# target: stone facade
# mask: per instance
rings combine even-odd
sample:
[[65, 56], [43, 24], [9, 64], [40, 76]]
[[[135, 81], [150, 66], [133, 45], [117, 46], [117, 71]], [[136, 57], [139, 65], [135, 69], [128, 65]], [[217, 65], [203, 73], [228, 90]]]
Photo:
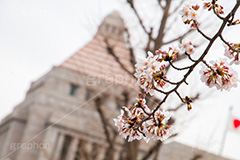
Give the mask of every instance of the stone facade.
[[[126, 103], [132, 104], [138, 92], [134, 86], [135, 80], [126, 72], [122, 68], [116, 61], [117, 60], [123, 63], [123, 67], [128, 68], [132, 73], [133, 67], [130, 62], [131, 60], [130, 54], [124, 42], [124, 24], [118, 13], [114, 12], [105, 19], [93, 39], [85, 46], [59, 66], [55, 67], [41, 78], [32, 84], [26, 95], [25, 100], [14, 109], [12, 113], [3, 119], [0, 126], [0, 156], [1, 160], [80, 160], [88, 159], [97, 160], [102, 160], [107, 147], [108, 146], [100, 118], [96, 109], [95, 100], [100, 97], [102, 100], [101, 107], [104, 111], [105, 117], [110, 120], [119, 114], [119, 108]], [[189, 155], [189, 159], [193, 153], [183, 145], [176, 143], [169, 145], [164, 145], [160, 157], [165, 160], [170, 160], [186, 159], [185, 155]], [[115, 145], [114, 159], [119, 159], [120, 150], [124, 141], [118, 137], [116, 147]], [[141, 156], [150, 144], [142, 143], [140, 147]], [[109, 53], [109, 45], [114, 49], [115, 57]], [[128, 100], [126, 102], [126, 93]], [[173, 153], [169, 152], [174, 149]], [[216, 155], [214, 159], [218, 159]]]
[[[116, 62], [114, 57], [108, 53], [106, 44], [113, 46], [117, 57], [123, 63], [125, 67], [133, 71], [130, 61], [130, 57], [123, 39], [124, 24], [118, 13], [114, 12], [104, 20], [93, 40], [59, 66], [55, 67], [48, 73], [32, 84], [28, 92], [24, 101], [16, 107], [13, 112], [2, 120], [0, 127], [0, 157], [4, 159], [21, 160], [73, 160], [84, 159], [86, 152], [94, 159], [102, 159], [107, 146], [101, 122], [95, 106], [94, 99], [100, 97], [104, 100], [101, 107], [104, 108], [104, 113], [107, 118], [112, 118], [118, 115], [119, 109], [123, 104], [124, 94], [129, 93], [128, 97], [132, 100], [138, 92], [133, 90], [135, 81], [129, 74], [122, 70], [120, 65]], [[117, 152], [115, 156], [117, 159]]]

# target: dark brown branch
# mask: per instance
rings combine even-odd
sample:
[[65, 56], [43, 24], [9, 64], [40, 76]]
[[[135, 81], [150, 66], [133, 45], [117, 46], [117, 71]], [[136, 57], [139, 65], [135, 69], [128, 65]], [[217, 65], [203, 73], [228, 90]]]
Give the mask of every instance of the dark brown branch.
[[[184, 106], [185, 106], [185, 103], [182, 103], [175, 108], [167, 109], [167, 111], [174, 111], [175, 112]], [[198, 93], [197, 95], [191, 98], [193, 101], [199, 99], [200, 94]]]
[[163, 9], [164, 7], [162, 4], [162, 0], [157, 0], [160, 7]]
[[233, 51], [238, 53], [239, 51], [240, 53], [240, 49], [238, 50], [234, 49], [222, 36], [221, 34], [220, 36], [219, 36], [222, 41]]
[[150, 46], [153, 40], [152, 36], [153, 30], [153, 28], [150, 28], [150, 32], [148, 34], [148, 40], [147, 44], [145, 48], [145, 50], [146, 54], [149, 50], [150, 51], [154, 54], [155, 54], [154, 50], [152, 50], [152, 48]]
[[114, 142], [116, 138], [117, 133], [116, 132], [113, 136], [113, 139], [111, 140], [109, 131], [108, 131], [107, 127], [108, 123], [106, 121], [104, 113], [101, 108], [101, 102], [102, 100], [99, 96], [97, 99], [96, 97], [95, 103], [96, 109], [99, 114], [103, 127], [106, 139], [109, 145], [107, 150], [105, 154], [105, 159], [113, 159], [114, 146]]
[[95, 101], [95, 105], [98, 113], [99, 113], [100, 118], [104, 129], [106, 140], [108, 141], [109, 145], [112, 145], [112, 141], [111, 141], [109, 132], [107, 128], [107, 123], [105, 119], [104, 113], [101, 108], [101, 98], [97, 98]]
[[155, 40], [154, 39], [155, 44], [154, 49], [155, 50], [159, 49], [162, 45], [163, 43], [163, 38], [165, 33], [164, 33], [165, 31], [167, 20], [169, 16], [169, 12], [171, 4], [171, 1], [173, 0], [166, 0], [166, 7], [165, 5], [163, 15], [162, 17], [161, 24], [158, 31], [158, 34]]
[[176, 89], [175, 92], [182, 102], [184, 102], [183, 99], [180, 94]]
[[169, 15], [170, 16], [175, 13], [178, 9], [179, 7], [180, 9], [180, 7], [183, 3], [185, 0], [181, 0], [179, 4], [173, 9], [173, 13], [172, 11]]
[[190, 68], [192, 66], [189, 66], [181, 68], [177, 67], [174, 65], [173, 64], [170, 60], [169, 63], [174, 69], [181, 71], [179, 70], [185, 70]]
[[152, 80], [153, 88], [159, 92], [165, 94], [166, 94], [168, 93], [159, 89], [155, 86], [154, 80]]
[[198, 25], [194, 20], [193, 22], [195, 25], [197, 30], [202, 36], [208, 40], [211, 40], [211, 38], [209, 37], [201, 31]]
[[204, 60], [202, 60], [203, 65], [204, 64], [210, 69], [214, 72], [216, 72], [212, 67], [208, 65], [208, 63]]
[[[142, 109], [143, 110], [145, 114], [150, 115], [150, 113], [146, 112], [146, 110], [142, 107], [143, 106], [139, 104], [138, 107]], [[140, 130], [140, 132], [141, 132], [141, 131]]]
[[186, 55], [188, 56], [188, 60], [189, 59], [193, 62], [197, 62], [197, 60], [192, 59], [190, 55], [190, 53], [189, 55], [186, 51], [185, 54]]
[[120, 61], [118, 57], [115, 55], [113, 47], [109, 46], [111, 45], [109, 44], [107, 39], [105, 39], [105, 42], [107, 46], [106, 45], [108, 53], [113, 56], [115, 60], [120, 66], [120, 67], [130, 75], [134, 77], [134, 72], [130, 72]]
[[127, 28], [125, 28], [125, 30], [127, 34], [127, 38], [126, 43], [128, 44], [128, 48], [130, 53], [130, 61], [133, 68], [134, 69], [135, 68], [136, 60], [134, 53], [134, 51], [130, 41], [130, 34]]
[[133, 0], [127, 0], [127, 1], [130, 5], [134, 12], [136, 16], [137, 17], [140, 24], [145, 33], [149, 34], [149, 33], [143, 23], [143, 21], [139, 15], [134, 5], [134, 4]]
[[155, 145], [151, 147], [149, 151], [146, 153], [142, 160], [146, 160], [158, 149], [160, 149], [158, 148], [162, 145], [162, 141], [158, 141]]
[[173, 39], [166, 42], [163, 42], [163, 45], [166, 45], [176, 41], [181, 40], [189, 34], [193, 32], [195, 30], [190, 30], [186, 32], [182, 35]]
[[[153, 111], [151, 115], [154, 115], [155, 113], [160, 107], [167, 99], [170, 94], [177, 91], [177, 90], [181, 85], [182, 83], [186, 82], [187, 77], [189, 76], [197, 65], [204, 60], [204, 58], [208, 53], [210, 49], [214, 43], [217, 38], [221, 35], [223, 31], [226, 26], [226, 25], [229, 20], [235, 13], [239, 7], [240, 3], [240, 0], [237, 0], [237, 2], [232, 10], [226, 17], [222, 23], [218, 31], [214, 36], [209, 42], [209, 43], [203, 53], [199, 58], [191, 67], [187, 73], [185, 74], [183, 78], [171, 91], [167, 92], [167, 93], [163, 99], [156, 107]], [[146, 118], [146, 120], [148, 119], [150, 118]]]
[[213, 7], [213, 12], [219, 19], [224, 20], [224, 17], [220, 16], [216, 11], [216, 0], [214, 0], [212, 1]]
[[[148, 152], [144, 155], [142, 160], [146, 160], [149, 159], [150, 156], [155, 152], [159, 152], [160, 149], [163, 144], [162, 141], [158, 141], [155, 145], [152, 146]], [[174, 134], [170, 136], [169, 139], [174, 137], [178, 135], [176, 134]]]

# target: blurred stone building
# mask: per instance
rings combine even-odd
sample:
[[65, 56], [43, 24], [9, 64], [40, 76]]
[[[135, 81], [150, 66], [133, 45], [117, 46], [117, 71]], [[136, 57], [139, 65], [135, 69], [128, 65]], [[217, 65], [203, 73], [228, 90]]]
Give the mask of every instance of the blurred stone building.
[[[138, 93], [134, 87], [135, 79], [122, 69], [124, 67], [132, 72], [133, 68], [129, 51], [124, 41], [124, 32], [125, 28], [124, 23], [117, 12], [114, 12], [104, 19], [97, 32], [91, 41], [59, 66], [54, 67], [46, 74], [38, 80], [32, 83], [24, 101], [15, 108], [12, 113], [3, 119], [0, 126], [0, 158], [11, 160], [102, 160], [108, 144], [107, 144], [103, 127], [99, 113], [96, 110], [97, 100], [101, 99], [101, 108], [103, 109], [105, 118], [111, 123], [113, 123], [111, 119], [119, 114], [119, 108], [127, 103], [131, 104]], [[216, 160], [223, 160], [224, 158], [199, 150], [195, 151], [190, 147], [175, 142], [163, 145], [160, 155], [161, 159], [166, 160], [189, 160], [193, 159]], [[119, 159], [122, 142], [120, 137], [115, 148], [114, 159]], [[143, 154], [147, 147], [145, 142], [140, 148]], [[122, 62], [123, 66], [119, 65], [118, 61]]]

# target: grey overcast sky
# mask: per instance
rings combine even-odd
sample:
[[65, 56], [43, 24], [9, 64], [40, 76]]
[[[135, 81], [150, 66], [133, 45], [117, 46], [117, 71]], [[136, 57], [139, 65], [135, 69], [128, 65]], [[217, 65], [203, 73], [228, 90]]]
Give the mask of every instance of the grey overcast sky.
[[[82, 0], [20, 0], [0, 0], [0, 71], [1, 75], [0, 84], [0, 120], [5, 116], [12, 111], [13, 107], [23, 101], [27, 90], [29, 89], [31, 82], [36, 80], [49, 71], [52, 67], [61, 63], [90, 40], [95, 33], [102, 19], [109, 13], [115, 9], [120, 10], [121, 6], [120, 0], [90, 0], [86, 1]], [[200, 149], [204, 149], [211, 152], [218, 153], [224, 129], [226, 125], [228, 109], [229, 105], [234, 107], [233, 113], [240, 118], [240, 108], [238, 98], [240, 94], [240, 89], [239, 87], [230, 92], [215, 92], [210, 99], [199, 103], [197, 107], [189, 114], [195, 115], [197, 112], [197, 117], [188, 122], [180, 129], [181, 133], [176, 140]], [[239, 151], [240, 145], [240, 133], [235, 133], [228, 130], [227, 138], [224, 150], [224, 155], [236, 159], [240, 159], [240, 155]], [[234, 31], [234, 35], [231, 31], [226, 33], [235, 41], [240, 41], [239, 34], [240, 29], [239, 26]], [[231, 7], [227, 0], [223, 1]], [[237, 17], [240, 18], [239, 11]]]

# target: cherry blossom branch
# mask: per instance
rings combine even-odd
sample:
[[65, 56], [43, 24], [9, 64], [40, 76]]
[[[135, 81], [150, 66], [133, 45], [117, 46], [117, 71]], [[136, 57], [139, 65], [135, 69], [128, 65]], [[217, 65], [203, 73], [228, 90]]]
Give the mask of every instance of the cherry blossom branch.
[[175, 69], [180, 71], [181, 70], [185, 70], [190, 68], [192, 66], [189, 66], [181, 68], [177, 67], [170, 61], [169, 60], [169, 64]]
[[193, 23], [194, 23], [197, 30], [203, 37], [210, 41], [212, 39], [209, 37], [201, 31], [196, 21], [193, 21]]
[[220, 13], [217, 13], [216, 8], [217, 4], [216, 3], [217, 0], [212, 0], [213, 10], [214, 13], [219, 19], [224, 20], [224, 17], [220, 16]]
[[160, 76], [161, 79], [166, 82], [173, 85], [177, 85], [177, 82], [172, 82], [168, 80], [162, 76]]
[[[183, 4], [185, 0], [181, 0], [178, 5], [175, 5], [177, 6], [173, 9], [171, 13], [169, 13], [170, 16], [176, 12], [176, 9], [177, 11], [179, 7]], [[176, 2], [175, 1], [175, 3], [176, 3]]]
[[127, 38], [126, 43], [128, 44], [128, 48], [130, 53], [130, 61], [133, 69], [134, 68], [135, 68], [136, 61], [133, 48], [130, 41], [130, 34], [127, 28], [125, 28], [125, 30], [127, 34]]
[[137, 107], [141, 108], [144, 112], [145, 114], [150, 115], [150, 113], [149, 113], [145, 110], [141, 104], [137, 104], [139, 105]]
[[234, 49], [223, 37], [221, 34], [220, 36], [219, 36], [222, 41], [233, 51], [238, 53], [239, 51], [240, 53], [240, 49], [238, 50]]
[[182, 102], [184, 103], [184, 101], [180, 94], [176, 89], [175, 92]]
[[104, 114], [101, 108], [101, 100], [102, 99], [98, 98], [95, 100], [95, 104], [97, 105], [95, 105], [100, 117], [103, 127], [105, 134], [105, 138], [106, 136], [107, 141], [109, 144], [109, 146], [112, 146], [113, 145], [111, 139], [110, 140], [110, 135], [108, 129], [107, 130], [107, 125]]
[[211, 39], [205, 50], [198, 60], [190, 67], [188, 72], [184, 75], [183, 79], [177, 84], [175, 88], [168, 92], [167, 93], [163, 99], [156, 107], [151, 115], [155, 115], [154, 114], [161, 106], [167, 99], [169, 95], [173, 92], [177, 91], [177, 90], [183, 82], [185, 82], [187, 78], [192, 72], [197, 65], [201, 62], [203, 62], [204, 57], [206, 56], [216, 39], [221, 35], [227, 23], [231, 17], [232, 16], [234, 15], [238, 8], [240, 4], [240, 0], [237, 0], [237, 2], [232, 10], [224, 19], [221, 26], [220, 27], [217, 33]]
[[216, 71], [204, 60], [200, 61], [204, 64], [215, 73]]
[[155, 47], [154, 45], [154, 50], [156, 50], [160, 48], [163, 44], [163, 39], [165, 32], [166, 24], [169, 16], [169, 12], [171, 4], [171, 1], [173, 0], [166, 0], [166, 4], [163, 9], [165, 10], [163, 10], [163, 14], [162, 18], [158, 32], [158, 34], [155, 40], [154, 39], [155, 44], [154, 42]]
[[[216, 40], [220, 38], [224, 29], [235, 14], [240, 5], [240, 0], [237, 0], [237, 2], [229, 14], [224, 18], [216, 34], [211, 38], [204, 34], [198, 27], [198, 23], [196, 20], [196, 12], [200, 6], [198, 5], [193, 6], [187, 5], [180, 11], [185, 24], [189, 24], [197, 29], [198, 32], [209, 41], [203, 53], [195, 60], [192, 59], [190, 55], [195, 51], [191, 41], [187, 43], [183, 41], [180, 45], [180, 49], [175, 47], [170, 47], [166, 52], [160, 49], [156, 50], [155, 54], [148, 52], [148, 57], [144, 60], [136, 64], [136, 71], [135, 75], [137, 79], [137, 84], [147, 93], [153, 96], [154, 91], [158, 91], [164, 95], [163, 98], [153, 110], [150, 110], [146, 104], [145, 95], [140, 94], [135, 105], [127, 107], [123, 107], [124, 109], [115, 121], [115, 125], [121, 130], [121, 135], [130, 141], [143, 138], [147, 143], [150, 138], [158, 139], [162, 140], [171, 135], [172, 134], [168, 134], [171, 130], [172, 126], [165, 123], [169, 120], [168, 112], [163, 111], [160, 107], [164, 104], [172, 93], [175, 93], [183, 103], [187, 104], [188, 110], [192, 109], [191, 103], [194, 101], [186, 95], [183, 99], [178, 91], [179, 87], [184, 83], [188, 84], [186, 80], [191, 74], [199, 63], [203, 63], [212, 70], [206, 72], [201, 70], [204, 76], [212, 76], [206, 82], [208, 86], [212, 80], [216, 82], [216, 79], [220, 77], [222, 84], [222, 89], [227, 89], [231, 88], [231, 84], [224, 85], [232, 80], [233, 83], [238, 80], [232, 73], [228, 72], [230, 68], [224, 66], [224, 62], [216, 63], [212, 67], [205, 62], [204, 58], [209, 52]], [[167, 63], [175, 69], [178, 70], [186, 70], [179, 82], [172, 82], [167, 79], [165, 72], [166, 65], [163, 61]], [[171, 63], [176, 59], [178, 54], [182, 52], [183, 50], [193, 63], [192, 65], [182, 68], [177, 67]], [[158, 88], [163, 88], [168, 83], [174, 87], [167, 91], [163, 91]], [[217, 83], [216, 87], [220, 88]], [[124, 111], [128, 113], [124, 115]], [[170, 0], [165, 3], [170, 3]], [[158, 41], [158, 44], [163, 42]]]
[[159, 89], [155, 86], [155, 83], [153, 83], [153, 88], [159, 92], [163, 94], [167, 94], [168, 93]]
[[[175, 111], [174, 112], [178, 110], [184, 106], [185, 104], [186, 103], [182, 103], [175, 108], [166, 109], [168, 110], [166, 111], [173, 111], [171, 112]], [[197, 95], [191, 98], [193, 101], [194, 101], [198, 99], [199, 99], [200, 94], [198, 93], [199, 94], [195, 94]]]
[[127, 1], [130, 5], [134, 12], [141, 26], [145, 33], [149, 34], [149, 33], [143, 23], [143, 21], [139, 15], [135, 7], [133, 0], [127, 0]]
[[190, 55], [190, 53], [189, 55], [186, 51], [185, 54], [186, 55], [188, 56], [188, 60], [189, 59], [193, 62], [197, 62], [197, 60], [192, 59]]
[[157, 0], [160, 7], [163, 9], [164, 7], [161, 2], [163, 1], [161, 0]]

